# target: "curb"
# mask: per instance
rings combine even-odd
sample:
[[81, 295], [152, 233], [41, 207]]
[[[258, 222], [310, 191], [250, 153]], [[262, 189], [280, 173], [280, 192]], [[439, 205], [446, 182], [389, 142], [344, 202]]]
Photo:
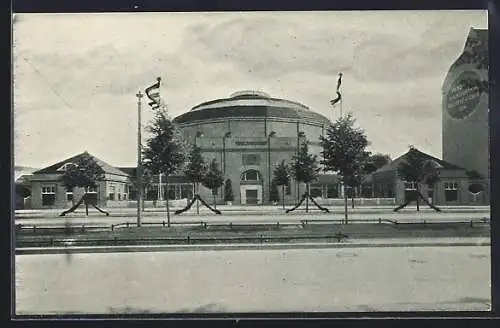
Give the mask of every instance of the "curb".
[[370, 243], [366, 242], [360, 243], [312, 243], [290, 244], [237, 244], [217, 245], [213, 244], [207, 245], [147, 245], [141, 246], [137, 245], [125, 246], [95, 246], [57, 247], [44, 247], [40, 248], [36, 247], [16, 248], [15, 255], [29, 255], [36, 254], [40, 255], [47, 254], [66, 254], [89, 253], [111, 253], [134, 252], [160, 252], [183, 251], [213, 251], [236, 250], [274, 250], [297, 249], [320, 249], [343, 248], [376, 248], [399, 247], [468, 247], [491, 246], [491, 241], [463, 242], [449, 242], [414, 242]]

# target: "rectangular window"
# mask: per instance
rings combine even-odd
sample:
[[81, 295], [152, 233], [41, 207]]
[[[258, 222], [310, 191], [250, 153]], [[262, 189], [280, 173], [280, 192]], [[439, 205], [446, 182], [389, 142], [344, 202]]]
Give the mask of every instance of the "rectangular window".
[[177, 199], [176, 198], [176, 192], [175, 194], [176, 185], [172, 184], [168, 185], [168, 188], [166, 192], [166, 199], [173, 200]]
[[327, 187], [327, 198], [338, 198], [338, 185], [336, 184], [328, 184]]
[[405, 190], [415, 190], [417, 189], [417, 185], [416, 182], [404, 182], [405, 188]]
[[97, 205], [98, 201], [97, 187], [89, 187], [87, 193], [87, 198], [89, 202], [94, 204]]
[[242, 157], [242, 161], [243, 165], [259, 165], [260, 163], [260, 156], [257, 154], [243, 154]]
[[458, 199], [458, 184], [454, 182], [446, 182], [444, 183], [445, 195], [445, 200], [448, 201], [457, 201]]
[[111, 201], [115, 200], [115, 196], [116, 188], [114, 185], [112, 185], [109, 187], [108, 200], [112, 200]]
[[56, 188], [56, 186], [55, 185], [52, 185], [48, 186], [42, 186], [42, 193], [41, 191], [42, 197], [42, 205], [46, 206], [50, 206], [55, 204]]
[[322, 185], [316, 184], [312, 185], [311, 185], [310, 189], [310, 193], [313, 198], [322, 197]]
[[182, 184], [181, 187], [181, 193], [180, 198], [183, 199], [192, 199], [194, 194], [193, 189], [194, 191], [194, 186], [191, 184]]
[[74, 198], [73, 197], [73, 191], [67, 191], [66, 194], [67, 201], [72, 202]]

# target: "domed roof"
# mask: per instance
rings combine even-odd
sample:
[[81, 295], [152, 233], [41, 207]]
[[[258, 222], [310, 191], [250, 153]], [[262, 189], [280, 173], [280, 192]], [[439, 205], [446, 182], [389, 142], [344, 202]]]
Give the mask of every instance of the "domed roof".
[[173, 122], [180, 123], [185, 123], [209, 119], [236, 117], [261, 117], [265, 118], [270, 117], [278, 118], [301, 119], [312, 121], [316, 121], [319, 123], [329, 123], [329, 120], [321, 114], [311, 111], [308, 107], [300, 103], [284, 99], [274, 98], [265, 92], [252, 90], [245, 90], [236, 92], [230, 95], [230, 97], [208, 101], [195, 106], [190, 111], [175, 118]]

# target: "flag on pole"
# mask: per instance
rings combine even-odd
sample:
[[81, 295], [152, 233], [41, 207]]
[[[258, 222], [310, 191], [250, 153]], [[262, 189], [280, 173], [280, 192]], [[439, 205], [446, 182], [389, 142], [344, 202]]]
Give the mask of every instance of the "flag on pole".
[[331, 100], [330, 103], [333, 106], [339, 102], [342, 98], [342, 96], [340, 92], [340, 87], [342, 82], [342, 78], [343, 74], [341, 73], [339, 73], [338, 78], [336, 92], [336, 98]]
[[160, 106], [160, 102], [161, 102], [159, 89], [160, 87], [161, 79], [159, 76], [156, 83], [145, 89], [145, 93], [147, 97], [152, 101], [147, 104], [154, 110], [158, 109]]

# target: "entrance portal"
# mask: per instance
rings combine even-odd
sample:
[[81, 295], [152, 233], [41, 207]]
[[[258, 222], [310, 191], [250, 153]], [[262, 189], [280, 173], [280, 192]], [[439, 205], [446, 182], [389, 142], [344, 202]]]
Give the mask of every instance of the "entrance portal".
[[252, 204], [254, 205], [258, 204], [262, 204], [263, 200], [263, 181], [260, 172], [254, 169], [250, 169], [242, 173], [240, 185], [240, 190], [241, 204]]
[[258, 190], [256, 189], [247, 189], [246, 192], [246, 204], [258, 204]]

